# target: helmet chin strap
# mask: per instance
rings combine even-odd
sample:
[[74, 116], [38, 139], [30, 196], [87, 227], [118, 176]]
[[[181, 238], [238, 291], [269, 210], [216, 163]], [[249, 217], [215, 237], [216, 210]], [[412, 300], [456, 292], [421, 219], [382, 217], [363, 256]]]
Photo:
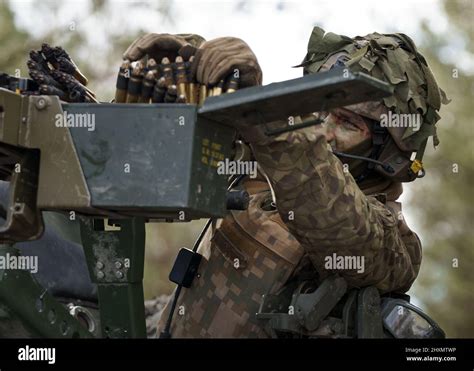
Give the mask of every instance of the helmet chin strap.
[[[352, 174], [357, 183], [360, 183], [369, 177], [376, 165], [380, 166], [387, 172], [391, 174], [395, 172], [394, 168], [390, 164], [379, 161], [378, 158], [382, 151], [387, 138], [387, 132], [386, 128], [380, 126], [380, 123], [376, 121], [371, 121], [370, 125], [372, 134], [372, 140], [370, 152], [367, 156], [346, 153], [333, 150], [334, 154], [339, 157], [366, 162], [366, 165], [362, 172], [358, 173]], [[366, 145], [362, 143], [354, 149], [350, 152], [366, 154], [365, 153], [364, 149]]]
[[390, 173], [393, 173], [394, 171], [393, 167], [387, 163], [384, 163], [380, 161], [367, 157], [349, 154], [337, 151], [333, 151], [334, 154], [339, 157], [351, 158], [352, 159], [360, 160], [379, 165], [386, 171]]

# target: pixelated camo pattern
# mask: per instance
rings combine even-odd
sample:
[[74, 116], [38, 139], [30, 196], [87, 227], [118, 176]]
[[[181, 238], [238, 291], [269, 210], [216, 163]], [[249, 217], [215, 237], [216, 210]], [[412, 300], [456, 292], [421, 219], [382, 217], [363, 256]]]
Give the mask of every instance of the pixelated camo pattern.
[[[199, 251], [204, 257], [199, 269], [199, 277], [195, 279], [191, 288], [182, 290], [173, 321], [172, 332], [174, 338], [189, 337], [232, 338], [240, 337], [251, 338], [268, 337], [255, 317], [264, 294], [277, 292], [286, 282], [303, 256], [303, 249], [297, 241], [288, 231], [275, 210], [263, 211], [260, 206], [264, 200], [271, 196], [269, 190], [252, 195], [248, 210], [234, 212], [209, 230], [200, 247]], [[158, 323], [158, 331], [162, 330], [169, 312], [169, 304]]]
[[[248, 210], [231, 212], [225, 219], [216, 222], [202, 241], [199, 251], [203, 256], [198, 275], [190, 289], [183, 289], [173, 321], [172, 331], [173, 337], [216, 338], [255, 338], [268, 337], [255, 316], [264, 294], [277, 292], [300, 267], [309, 258], [321, 279], [333, 272], [325, 269], [325, 258], [335, 253], [340, 256], [362, 256], [365, 260], [365, 272], [359, 273], [355, 270], [340, 270], [336, 272], [346, 279], [350, 287], [376, 286], [382, 293], [392, 291], [406, 292], [418, 274], [421, 261], [421, 246], [417, 237], [399, 217], [401, 211], [398, 203], [390, 202], [384, 205], [374, 197], [365, 195], [348, 172], [344, 171], [342, 164], [332, 153], [324, 137], [315, 135], [312, 127], [278, 135], [271, 140], [254, 140], [265, 137], [256, 131], [264, 129], [241, 130], [244, 137], [250, 144], [259, 165], [268, 177], [276, 197], [276, 210], [262, 209], [262, 205], [272, 194], [268, 191], [251, 192], [251, 200]], [[162, 330], [169, 311], [169, 302], [158, 324], [158, 331]]]
[[[389, 202], [387, 208], [374, 198], [365, 196], [349, 174], [344, 173], [340, 161], [318, 142], [318, 150], [306, 150], [312, 160], [306, 157], [303, 151], [283, 154], [277, 150], [289, 144], [279, 140], [277, 146], [267, 146], [257, 151], [259, 159], [273, 183], [279, 210], [264, 211], [260, 206], [272, 196], [269, 191], [261, 191], [251, 195], [251, 201], [247, 211], [236, 211], [213, 226], [204, 238], [198, 251], [204, 256], [198, 275], [190, 289], [183, 289], [173, 321], [172, 331], [173, 337], [212, 338], [262, 338], [268, 336], [255, 317], [263, 294], [277, 292], [300, 267], [308, 255], [321, 278], [330, 273], [324, 267], [324, 258], [334, 252], [340, 255], [362, 255], [366, 260], [364, 273], [360, 274], [353, 271], [338, 271], [352, 287], [375, 285], [381, 292], [394, 291], [406, 292], [416, 277], [421, 264], [421, 246], [417, 237], [406, 225], [404, 221], [395, 217], [400, 211], [399, 203]], [[298, 134], [292, 133], [284, 136], [288, 141], [305, 143]], [[158, 331], [162, 330], [169, 311], [169, 302], [158, 325]], [[288, 211], [294, 211], [294, 220], [287, 219]], [[274, 167], [276, 158], [284, 170]], [[312, 161], [324, 163], [314, 166]], [[277, 179], [280, 186], [275, 186]]]
[[269, 178], [276, 196], [278, 212], [292, 234], [301, 244], [322, 277], [329, 273], [325, 268], [325, 257], [334, 253], [346, 256], [364, 256], [365, 272], [359, 273], [354, 270], [342, 272], [349, 285], [355, 287], [374, 285], [382, 292], [395, 291], [407, 291], [418, 274], [421, 261], [421, 246], [416, 235], [408, 229], [401, 217], [401, 210], [397, 210], [398, 205], [393, 202], [386, 206], [373, 197], [367, 196], [361, 190], [349, 172], [345, 172], [341, 162], [331, 151], [323, 135], [318, 137], [311, 127], [279, 135], [270, 142], [262, 144], [254, 143], [252, 149], [259, 164], [264, 170]]

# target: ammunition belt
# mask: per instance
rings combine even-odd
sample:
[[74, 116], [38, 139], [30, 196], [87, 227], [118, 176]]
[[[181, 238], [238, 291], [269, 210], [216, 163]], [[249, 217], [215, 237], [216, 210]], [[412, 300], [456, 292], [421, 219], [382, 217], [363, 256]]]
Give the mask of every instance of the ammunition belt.
[[191, 69], [194, 58], [192, 55], [187, 61], [182, 56], [177, 56], [173, 63], [166, 57], [161, 60], [159, 64], [153, 59], [149, 58], [146, 62], [142, 61], [131, 62], [125, 59], [119, 69], [116, 85], [115, 103], [186, 103], [202, 105], [207, 97], [220, 95], [224, 93], [230, 93], [236, 91], [239, 86], [239, 78], [232, 73], [227, 77], [214, 86], [199, 84], [193, 77], [191, 73]]

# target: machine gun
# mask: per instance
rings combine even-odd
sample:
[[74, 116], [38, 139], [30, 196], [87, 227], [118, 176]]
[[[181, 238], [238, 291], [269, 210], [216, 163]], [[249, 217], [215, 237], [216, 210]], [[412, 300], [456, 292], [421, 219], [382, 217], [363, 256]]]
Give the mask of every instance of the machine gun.
[[[146, 221], [188, 221], [203, 218], [218, 218], [226, 215], [226, 192], [228, 179], [216, 171], [217, 162], [231, 157], [235, 132], [233, 125], [240, 122], [258, 125], [310, 113], [382, 98], [391, 94], [389, 85], [366, 75], [335, 69], [327, 72], [259, 87], [246, 88], [233, 93], [208, 98], [200, 108], [194, 104], [118, 104], [64, 103], [56, 96], [25, 95], [0, 87], [0, 179], [10, 182], [10, 202], [6, 209], [6, 222], [0, 230], [0, 257], [19, 255], [14, 243], [39, 239], [44, 229], [42, 211], [51, 211], [78, 214], [81, 222], [81, 236], [91, 279], [98, 286], [101, 332], [102, 337], [145, 337], [144, 302], [142, 286]], [[33, 334], [45, 337], [91, 337], [91, 333], [51, 295], [35, 281], [29, 272], [0, 270], [0, 301], [13, 311]], [[290, 126], [285, 130], [295, 130], [317, 122]], [[105, 231], [105, 221], [119, 230]]]

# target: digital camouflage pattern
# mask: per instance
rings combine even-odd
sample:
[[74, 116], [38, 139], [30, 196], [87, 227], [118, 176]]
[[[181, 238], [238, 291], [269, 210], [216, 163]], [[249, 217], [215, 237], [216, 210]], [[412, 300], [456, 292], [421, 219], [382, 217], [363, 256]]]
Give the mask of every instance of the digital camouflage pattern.
[[[216, 221], [205, 236], [198, 250], [203, 256], [198, 275], [190, 289], [183, 289], [173, 321], [172, 331], [173, 337], [267, 337], [262, 328], [255, 318], [263, 294], [270, 292], [277, 292], [286, 282], [303, 256], [303, 250], [300, 245], [287, 229], [275, 210], [265, 211], [259, 206], [265, 201], [271, 200], [271, 194], [268, 189], [268, 185], [263, 181], [249, 181], [246, 188], [252, 193], [249, 208], [245, 211], [233, 211], [225, 219]], [[162, 330], [168, 315], [169, 303], [160, 319], [158, 330]]]
[[[392, 200], [385, 205], [372, 196], [366, 197], [349, 173], [344, 171], [342, 163], [332, 153], [324, 138], [315, 136], [310, 127], [298, 131], [282, 134], [270, 141], [252, 143], [252, 149], [262, 169], [269, 178], [276, 196], [276, 208], [271, 207], [272, 195], [267, 182], [261, 176], [259, 181], [247, 181], [244, 185], [251, 195], [250, 207], [245, 211], [233, 211], [225, 218], [214, 223], [203, 240], [198, 250], [204, 257], [192, 287], [183, 290], [179, 299], [171, 330], [173, 337], [269, 337], [255, 318], [263, 294], [276, 293], [291, 279], [298, 275], [323, 278], [329, 274], [337, 272], [343, 276], [351, 287], [374, 285], [382, 292], [395, 291], [406, 292], [418, 274], [421, 261], [421, 247], [417, 237], [399, 216], [400, 206]], [[328, 271], [324, 266], [325, 257], [335, 253], [342, 256], [364, 256], [366, 269], [362, 274], [355, 271]], [[158, 324], [158, 332], [163, 329], [169, 310], [169, 302]], [[259, 137], [253, 128], [251, 137]], [[394, 188], [392, 183], [386, 188]], [[395, 192], [397, 198], [400, 192]]]
[[[310, 258], [319, 274], [323, 277], [330, 273], [324, 267], [324, 258], [334, 253], [346, 256], [365, 256], [365, 272], [361, 274], [355, 271], [344, 271], [342, 275], [352, 287], [375, 285], [381, 292], [396, 291], [407, 291], [418, 273], [421, 257], [421, 248], [416, 236], [408, 231], [398, 206], [391, 197], [386, 206], [371, 195], [376, 187], [365, 194], [356, 183], [353, 177], [344, 167], [340, 160], [333, 154], [324, 137], [314, 134], [312, 127], [279, 135], [270, 141], [252, 143], [252, 149], [260, 165], [270, 179], [276, 198], [277, 207], [280, 215], [292, 234], [301, 244]], [[399, 226], [403, 230], [404, 236], [399, 230]]]
[[[359, 185], [332, 151], [324, 136], [310, 127], [284, 133], [271, 137], [265, 135], [265, 127], [244, 127], [237, 128], [245, 141], [249, 143], [260, 168], [260, 178], [256, 181], [246, 181], [243, 186], [252, 194], [249, 208], [245, 211], [233, 211], [225, 218], [215, 222], [203, 240], [198, 250], [204, 257], [197, 277], [190, 289], [183, 289], [170, 331], [174, 337], [268, 337], [255, 316], [264, 294], [280, 292], [287, 283], [301, 277], [320, 280], [335, 272], [344, 277], [350, 287], [374, 286], [382, 293], [408, 291], [419, 272], [422, 254], [419, 238], [405, 223], [400, 204], [396, 200], [402, 192], [401, 182], [375, 175]], [[315, 73], [337, 64], [340, 56], [345, 55], [342, 61], [382, 79], [386, 79], [396, 86], [395, 96], [383, 101], [385, 108], [394, 108], [399, 112], [419, 112], [423, 114], [425, 128], [418, 132], [396, 133], [405, 146], [402, 150], [410, 150], [423, 144], [429, 135], [436, 135], [435, 124], [439, 117], [436, 111], [445, 99], [421, 55], [408, 53], [401, 45], [413, 42], [405, 36], [372, 34], [365, 38], [350, 38], [325, 32], [315, 27], [310, 41], [308, 54], [303, 64], [306, 73]], [[364, 258], [365, 271], [358, 273], [356, 269], [332, 270], [326, 268], [325, 259], [335, 253], [339, 256], [358, 256]], [[169, 312], [169, 302], [158, 324], [158, 332], [162, 331]], [[285, 121], [270, 124], [276, 127], [287, 126]], [[373, 113], [382, 105], [372, 102]], [[295, 125], [307, 119], [296, 118]], [[368, 115], [367, 105], [353, 108], [365, 108]]]

